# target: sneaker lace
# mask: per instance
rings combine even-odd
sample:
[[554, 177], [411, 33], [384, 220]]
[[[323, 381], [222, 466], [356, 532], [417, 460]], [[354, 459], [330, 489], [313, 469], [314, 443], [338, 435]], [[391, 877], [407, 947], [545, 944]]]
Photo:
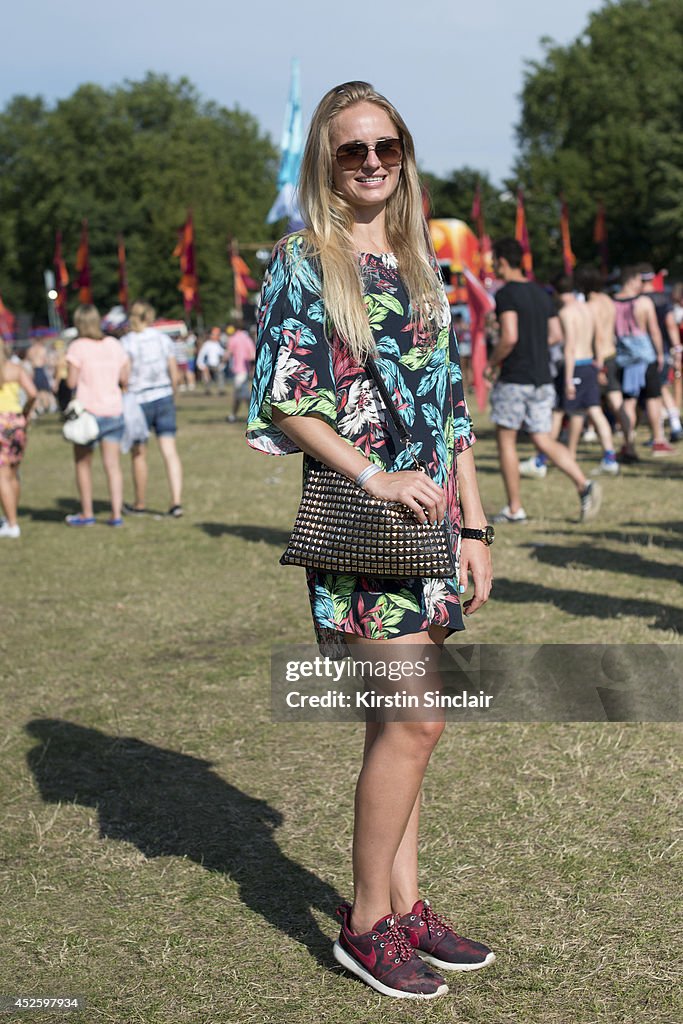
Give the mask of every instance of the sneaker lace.
[[386, 941], [394, 943], [397, 957], [404, 961], [410, 960], [415, 955], [414, 950], [407, 938], [396, 917], [394, 917], [384, 934]]
[[428, 900], [424, 900], [423, 906], [422, 917], [427, 927], [430, 938], [432, 937], [432, 929], [437, 930], [441, 929], [452, 933], [458, 937], [458, 934], [452, 924], [432, 910]]

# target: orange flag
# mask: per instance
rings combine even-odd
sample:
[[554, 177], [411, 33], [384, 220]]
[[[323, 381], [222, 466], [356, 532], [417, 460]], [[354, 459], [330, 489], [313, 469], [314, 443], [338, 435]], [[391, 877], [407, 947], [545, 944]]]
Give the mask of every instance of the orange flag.
[[523, 194], [522, 189], [518, 190], [515, 229], [515, 237], [522, 247], [523, 253], [522, 266], [528, 278], [533, 279], [533, 261], [529, 243], [528, 229], [527, 228]]
[[81, 239], [77, 253], [75, 266], [77, 272], [77, 276], [73, 284], [74, 289], [79, 289], [79, 302], [82, 304], [91, 304], [93, 300], [92, 295], [89, 256], [88, 223], [85, 218], [82, 223]]
[[62, 252], [62, 232], [57, 230], [55, 240], [55, 247], [53, 259], [55, 274], [57, 297], [55, 304], [55, 308], [64, 326], [68, 323], [67, 300], [67, 291], [70, 281], [69, 276]]
[[566, 201], [561, 196], [561, 204], [560, 225], [562, 242], [563, 260], [565, 274], [571, 275], [576, 264], [576, 258], [572, 250], [569, 223], [568, 207]]
[[180, 258], [181, 277], [177, 287], [183, 293], [184, 308], [188, 314], [193, 308], [199, 309], [199, 297], [198, 280], [195, 268], [195, 251], [193, 217], [192, 211], [188, 210], [186, 222], [179, 231], [178, 242], [173, 252], [173, 256]]

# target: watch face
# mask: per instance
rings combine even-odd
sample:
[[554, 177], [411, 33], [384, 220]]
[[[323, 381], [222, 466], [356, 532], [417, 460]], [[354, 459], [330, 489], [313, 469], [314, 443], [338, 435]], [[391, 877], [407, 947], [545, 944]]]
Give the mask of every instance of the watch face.
[[486, 545], [491, 545], [495, 538], [495, 531], [493, 526], [489, 525], [484, 529], [484, 535]]

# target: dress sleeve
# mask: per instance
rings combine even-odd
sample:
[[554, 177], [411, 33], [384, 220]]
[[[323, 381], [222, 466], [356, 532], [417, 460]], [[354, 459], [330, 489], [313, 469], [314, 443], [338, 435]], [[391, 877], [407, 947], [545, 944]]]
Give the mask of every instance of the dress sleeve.
[[456, 456], [474, 444], [476, 440], [473, 430], [473, 426], [464, 392], [461, 366], [457, 340], [454, 329], [451, 324], [450, 331], [449, 362], [453, 408], [453, 441], [454, 451]]
[[289, 236], [277, 245], [265, 276], [260, 309], [254, 374], [247, 429], [247, 441], [253, 447], [268, 454], [283, 455], [300, 451], [293, 441], [274, 425], [272, 419], [273, 406], [288, 415], [317, 415], [336, 429], [337, 407], [331, 348], [327, 340], [319, 274], [313, 262], [301, 254], [301, 236]]

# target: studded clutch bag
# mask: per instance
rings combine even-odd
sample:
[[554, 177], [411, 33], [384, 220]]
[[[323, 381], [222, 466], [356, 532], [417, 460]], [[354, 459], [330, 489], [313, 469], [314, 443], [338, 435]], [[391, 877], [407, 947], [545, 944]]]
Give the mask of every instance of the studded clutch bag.
[[[448, 524], [420, 524], [408, 507], [399, 502], [384, 501], [373, 497], [351, 480], [326, 466], [315, 463], [310, 466], [305, 480], [302, 498], [288, 545], [280, 560], [283, 565], [298, 565], [334, 573], [394, 578], [451, 578], [457, 574]], [[425, 470], [411, 450], [409, 433], [399, 417], [374, 361], [369, 359], [367, 365], [401, 438], [413, 459], [415, 470]]]

